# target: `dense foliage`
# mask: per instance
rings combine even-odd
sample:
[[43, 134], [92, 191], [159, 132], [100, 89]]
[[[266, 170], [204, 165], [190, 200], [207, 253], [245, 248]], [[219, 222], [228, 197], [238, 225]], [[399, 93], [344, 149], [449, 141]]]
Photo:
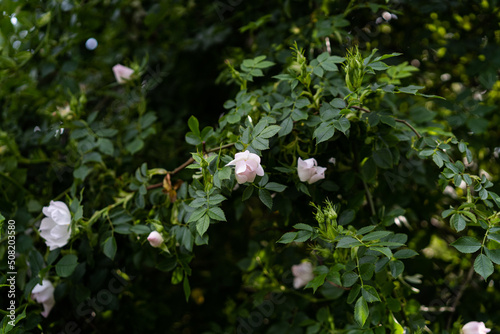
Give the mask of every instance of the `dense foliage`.
[[[500, 330], [499, 295], [495, 288], [500, 260], [500, 201], [498, 183], [499, 138], [497, 104], [500, 98], [500, 37], [498, 1], [454, 2], [426, 1], [265, 1], [217, 0], [212, 2], [178, 1], [22, 1], [1, 1], [0, 34], [0, 291], [1, 333], [310, 333], [458, 333], [468, 321], [484, 322], [493, 332]], [[9, 318], [12, 300], [15, 305], [15, 319]]]

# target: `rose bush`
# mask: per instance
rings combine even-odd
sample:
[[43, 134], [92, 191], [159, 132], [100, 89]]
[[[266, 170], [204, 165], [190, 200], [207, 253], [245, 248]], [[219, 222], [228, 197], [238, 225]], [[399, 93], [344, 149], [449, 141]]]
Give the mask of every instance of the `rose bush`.
[[[15, 300], [16, 326], [3, 316], [0, 331], [9, 334], [46, 332], [131, 333], [345, 333], [350, 334], [419, 333], [459, 334], [461, 330], [497, 331], [500, 318], [496, 311], [500, 229], [498, 121], [498, 14], [493, 2], [368, 1], [196, 2], [162, 1], [77, 2], [40, 2], [4, 1], [0, 19], [0, 99], [2, 103], [0, 141], [0, 258], [14, 259], [0, 262], [0, 292], [8, 296], [10, 264], [16, 269], [15, 297], [0, 298], [1, 311]], [[48, 313], [35, 301], [45, 280], [53, 281], [55, 306]], [[111, 69], [118, 61], [131, 67], [122, 75]], [[483, 326], [462, 324], [481, 319]]]

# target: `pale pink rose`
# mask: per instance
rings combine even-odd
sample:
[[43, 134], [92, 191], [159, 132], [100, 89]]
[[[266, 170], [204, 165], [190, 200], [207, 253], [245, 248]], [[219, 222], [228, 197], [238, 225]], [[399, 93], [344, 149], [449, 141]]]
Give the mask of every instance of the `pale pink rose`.
[[259, 156], [246, 150], [245, 152], [236, 153], [234, 161], [229, 162], [226, 166], [231, 165], [235, 165], [235, 176], [238, 183], [242, 184], [246, 182], [253, 182], [256, 176], [257, 175], [262, 176], [264, 175], [264, 171], [260, 164], [261, 160]]
[[297, 167], [299, 178], [302, 182], [307, 182], [310, 184], [314, 183], [320, 180], [325, 178], [324, 173], [327, 169], [323, 167], [317, 166], [317, 161], [313, 158], [302, 160], [299, 156], [298, 163]]
[[134, 72], [131, 68], [124, 66], [120, 64], [116, 64], [112, 69], [115, 76], [117, 82], [120, 84], [126, 83], [126, 80], [129, 80]]
[[152, 247], [160, 247], [164, 240], [160, 234], [160, 233], [156, 231], [152, 231], [149, 235], [147, 239]]
[[485, 334], [491, 331], [491, 329], [486, 328], [484, 322], [480, 322], [472, 321], [473, 322], [469, 322], [463, 326], [462, 330], [462, 334]]
[[298, 289], [302, 287], [307, 285], [314, 277], [312, 264], [309, 262], [302, 262], [301, 264], [292, 266], [292, 271], [294, 278], [293, 285], [295, 289]]
[[39, 228], [40, 236], [45, 239], [47, 246], [52, 250], [65, 246], [69, 241], [71, 234], [71, 214], [66, 204], [60, 201], [51, 201], [49, 207], [43, 207], [43, 212], [47, 217], [43, 219]]
[[37, 284], [33, 289], [31, 294], [31, 298], [35, 300], [39, 303], [43, 304], [44, 311], [40, 314], [46, 318], [55, 304], [54, 293], [55, 288], [49, 280], [43, 279], [42, 284]]

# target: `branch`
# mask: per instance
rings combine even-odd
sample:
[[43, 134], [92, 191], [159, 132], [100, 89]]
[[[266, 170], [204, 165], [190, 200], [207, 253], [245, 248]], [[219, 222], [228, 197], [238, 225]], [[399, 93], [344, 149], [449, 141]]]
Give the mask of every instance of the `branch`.
[[351, 288], [345, 287], [340, 286], [336, 284], [335, 283], [328, 280], [325, 282], [327, 282], [333, 286], [339, 288], [343, 290], [347, 290], [345, 291], [351, 290]]
[[[404, 124], [414, 132], [418, 138], [420, 138], [422, 137], [418, 131], [410, 124], [405, 120], [403, 120], [395, 118], [395, 121], [400, 123]], [[363, 112], [370, 113], [371, 111], [365, 108], [357, 106], [352, 106], [352, 108], [363, 111]]]
[[460, 287], [460, 288], [454, 301], [450, 311], [451, 311], [448, 321], [447, 325], [447, 329], [449, 329], [451, 325], [452, 319], [455, 312], [458, 304], [465, 290], [473, 276], [474, 272], [474, 267], [472, 264], [465, 280]]
[[[167, 175], [172, 175], [177, 173], [195, 161], [192, 157], [191, 157], [182, 164], [174, 169], [173, 171], [167, 172]], [[218, 151], [224, 149], [229, 148], [235, 145], [235, 143], [231, 143], [229, 144], [223, 145], [219, 147], [215, 148], [213, 148], [205, 152], [206, 153], [210, 153]], [[160, 183], [159, 183], [147, 186], [147, 190], [158, 188], [163, 186], [163, 182], [162, 182]]]
[[408, 127], [416, 134], [418, 138], [421, 138], [422, 137], [416, 129], [410, 124], [405, 120], [397, 119], [395, 119], [395, 121], [406, 125]]

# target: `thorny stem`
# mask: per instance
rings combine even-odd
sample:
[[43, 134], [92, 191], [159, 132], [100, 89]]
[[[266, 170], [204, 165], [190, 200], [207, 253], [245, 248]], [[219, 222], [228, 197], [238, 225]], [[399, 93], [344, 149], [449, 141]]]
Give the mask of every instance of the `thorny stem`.
[[[403, 120], [395, 118], [395, 121], [401, 123], [405, 125], [409, 128], [415, 133], [418, 138], [422, 138], [421, 134], [409, 123], [405, 120]], [[352, 106], [352, 108], [363, 111], [363, 112], [370, 113], [371, 111], [365, 108], [357, 106]]]
[[[194, 162], [195, 160], [191, 157], [182, 164], [174, 169], [173, 171], [167, 172], [167, 175], [172, 175], [177, 173], [186, 167]], [[204, 153], [209, 153], [218, 151], [227, 148], [229, 148], [235, 145], [235, 143], [231, 143], [229, 144], [223, 145], [219, 147], [211, 149], [207, 151], [204, 150], [204, 146], [203, 149]], [[163, 182], [155, 184], [154, 184], [147, 187], [147, 190], [158, 188], [163, 186]]]

